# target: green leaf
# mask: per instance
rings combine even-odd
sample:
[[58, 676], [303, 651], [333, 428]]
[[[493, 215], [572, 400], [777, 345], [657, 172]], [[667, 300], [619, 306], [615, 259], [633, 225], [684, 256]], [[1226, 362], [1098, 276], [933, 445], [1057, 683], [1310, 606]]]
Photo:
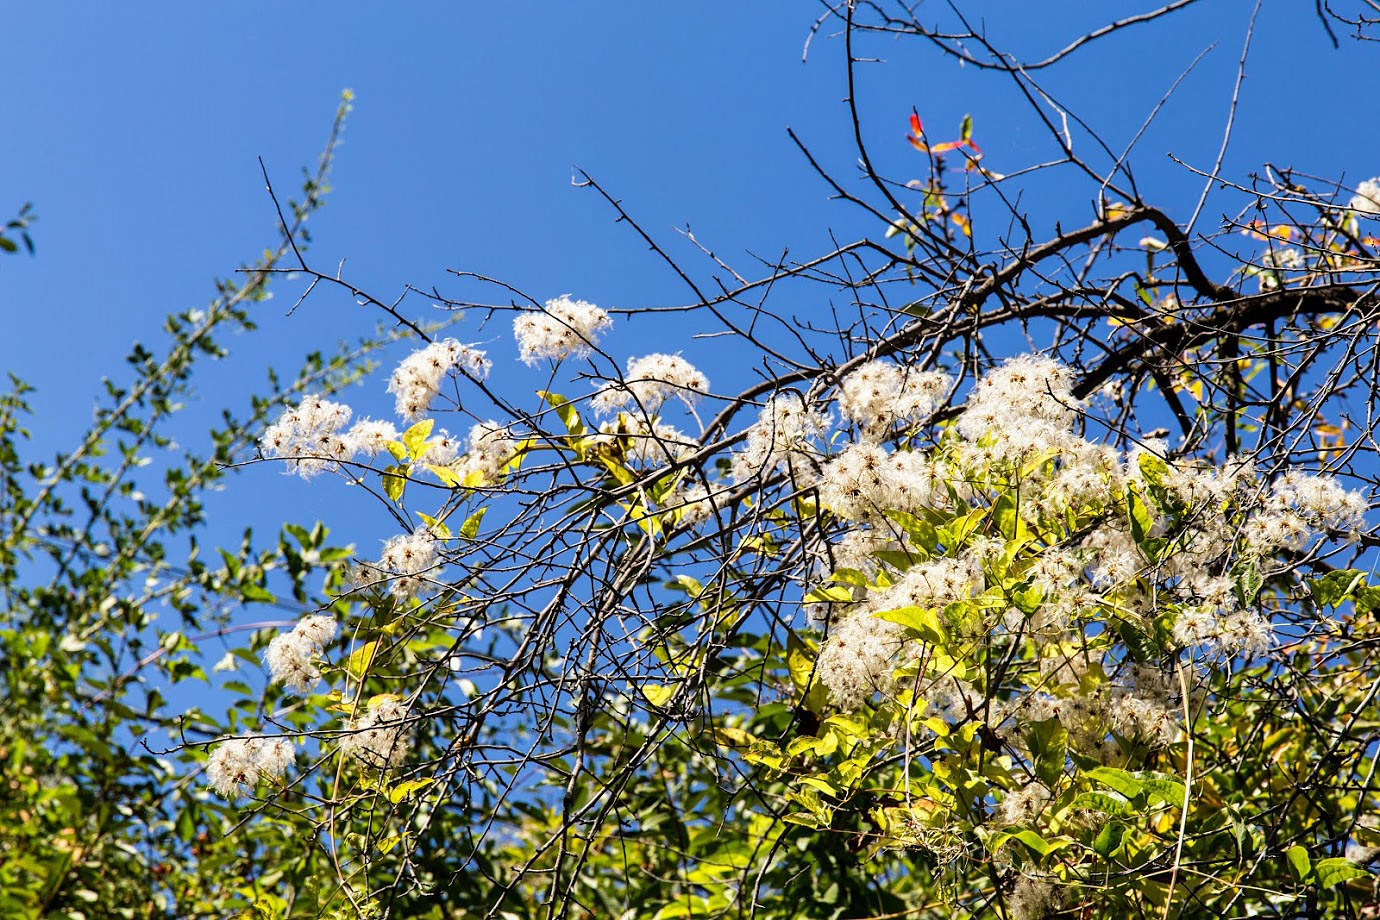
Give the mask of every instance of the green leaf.
[[1168, 465], [1163, 459], [1147, 452], [1139, 454], [1138, 464], [1143, 477], [1149, 483], [1162, 487], [1169, 480], [1171, 471]]
[[1167, 804], [1177, 807], [1182, 807], [1185, 803], [1186, 789], [1184, 783], [1176, 777], [1166, 774], [1146, 771], [1138, 775], [1145, 791], [1149, 794], [1158, 798]]
[[489, 506], [483, 506], [478, 509], [465, 520], [460, 530], [460, 536], [467, 540], [473, 540], [476, 538], [484, 516]]
[[465, 484], [457, 471], [449, 467], [444, 467], [430, 464], [426, 464], [426, 469], [434, 475], [444, 485], [450, 488], [459, 488], [464, 486]]
[[814, 671], [815, 657], [814, 651], [792, 632], [787, 638], [787, 662], [788, 672], [792, 683], [798, 692], [805, 692], [807, 688], [819, 682], [812, 679]]
[[537, 395], [553, 407], [557, 415], [565, 426], [569, 434], [577, 437], [586, 433], [587, 429], [574, 406], [559, 394], [545, 391], [538, 391]]
[[[1372, 873], [1343, 857], [1337, 857], [1320, 860], [1313, 867], [1313, 877], [1315, 882], [1319, 887], [1324, 889], [1334, 887], [1354, 878], [1368, 877]], [[1291, 863], [1293, 849], [1291, 848]]]
[[402, 441], [408, 450], [408, 454], [411, 459], [415, 460], [421, 456], [427, 440], [432, 432], [434, 425], [434, 419], [424, 419], [410, 427], [402, 436]]
[[1120, 847], [1126, 828], [1121, 822], [1112, 820], [1103, 824], [1092, 845], [1095, 852], [1104, 857], [1111, 857]]
[[1022, 520], [1019, 514], [1015, 498], [1009, 493], [1003, 492], [993, 504], [991, 513], [999, 533], [1008, 540], [1015, 540], [1018, 532], [1022, 531]]
[[944, 634], [935, 610], [931, 608], [905, 607], [894, 610], [876, 612], [872, 615], [878, 619], [899, 624], [914, 632], [927, 642], [938, 645], [944, 643]]
[[1120, 769], [1104, 766], [1100, 766], [1086, 772], [1089, 778], [1119, 793], [1128, 799], [1132, 799], [1139, 796], [1144, 786], [1135, 775]]
[[[839, 796], [842, 790], [835, 784], [824, 778], [815, 776], [805, 776], [796, 781], [800, 784], [807, 785], [827, 795], [837, 797]], [[797, 741], [806, 739], [796, 739]]]
[[901, 511], [883, 511], [886, 517], [901, 527], [908, 535], [912, 544], [929, 554], [933, 554], [937, 551], [939, 544], [939, 537], [935, 528], [930, 522], [909, 513]]
[[377, 641], [369, 641], [358, 648], [347, 658], [346, 667], [347, 673], [356, 680], [363, 680], [372, 664], [378, 645]]
[[387, 796], [389, 801], [393, 804], [397, 804], [421, 789], [426, 787], [434, 782], [435, 778], [422, 778], [402, 781], [393, 785], [388, 791]]
[[1243, 561], [1238, 567], [1237, 578], [1237, 585], [1243, 605], [1253, 606], [1259, 596], [1264, 581], [1263, 573], [1259, 564], [1247, 561]]
[[449, 539], [451, 535], [449, 528], [443, 521], [426, 514], [418, 512], [417, 516], [425, 523], [430, 531], [437, 537], [441, 539]]
[[630, 485], [636, 480], [636, 476], [625, 464], [610, 456], [605, 452], [601, 451], [597, 453], [597, 458], [620, 485]]
[[243, 599], [247, 601], [265, 603], [271, 603], [276, 600], [275, 596], [262, 587], [254, 584], [245, 584], [240, 586], [240, 592]]
[[1286, 857], [1296, 880], [1303, 881], [1308, 879], [1311, 867], [1310, 859], [1307, 850], [1302, 845], [1294, 844], [1286, 853]]
[[866, 575], [858, 570], [845, 567], [840, 567], [833, 572], [831, 576], [832, 581], [863, 589], [867, 589], [871, 586]]
[[1154, 525], [1153, 515], [1143, 499], [1129, 484], [1125, 491], [1129, 523], [1132, 537], [1137, 544], [1143, 547], [1150, 538]]
[[1051, 851], [1051, 844], [1032, 829], [1023, 829], [1012, 834], [1012, 838], [1020, 841], [1039, 856], [1047, 856]]
[[959, 134], [960, 134], [960, 140], [966, 142], [971, 140], [972, 133], [973, 121], [971, 114], [965, 114], [961, 122]]
[[1031, 723], [1026, 737], [1032, 758], [1035, 762], [1035, 772], [1039, 778], [1052, 788], [1062, 775], [1067, 754], [1068, 733], [1057, 717]]
[[806, 604], [827, 603], [850, 603], [854, 601], [854, 593], [851, 588], [835, 584], [824, 584], [814, 588], [805, 596], [804, 600]]
[[641, 692], [651, 705], [658, 708], [662, 707], [674, 696], [678, 689], [676, 685], [650, 684], [642, 684]]
[[958, 517], [935, 529], [940, 543], [947, 549], [952, 551], [964, 546], [967, 542], [979, 529], [987, 519], [988, 511], [983, 508], [978, 508]]
[[1072, 807], [1101, 812], [1116, 816], [1127, 816], [1134, 813], [1134, 809], [1131, 803], [1125, 797], [1112, 793], [1091, 791], [1079, 794], [1072, 802]]
[[392, 502], [400, 502], [405, 490], [407, 467], [399, 465], [390, 465], [381, 473], [381, 479], [383, 491]]
[[1319, 578], [1306, 581], [1316, 603], [1324, 607], [1338, 607], [1349, 600], [1354, 602], [1358, 615], [1380, 608], [1380, 587], [1373, 587], [1367, 584], [1368, 573], [1353, 569], [1333, 571]]

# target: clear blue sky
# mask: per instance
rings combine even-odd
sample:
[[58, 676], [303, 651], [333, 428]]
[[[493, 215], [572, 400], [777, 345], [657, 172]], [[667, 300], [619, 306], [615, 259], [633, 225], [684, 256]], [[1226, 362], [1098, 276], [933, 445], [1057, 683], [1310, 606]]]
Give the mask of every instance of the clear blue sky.
[[[569, 292], [607, 307], [681, 303], [688, 293], [592, 193], [571, 188], [571, 166], [589, 169], [652, 231], [707, 278], [710, 269], [672, 229], [687, 224], [717, 253], [748, 270], [746, 251], [806, 257], [871, 228], [859, 213], [834, 203], [785, 135], [792, 126], [835, 174], [855, 185], [840, 43], [827, 26], [803, 64], [800, 51], [819, 4], [743, 0], [664, 4], [605, 3], [12, 3], [5, 16], [6, 88], [0, 96], [0, 220], [33, 200], [38, 257], [0, 259], [3, 366], [37, 385], [35, 439], [46, 452], [71, 443], [87, 423], [101, 375], [118, 373], [133, 340], [158, 341], [162, 315], [205, 302], [212, 276], [225, 276], [272, 241], [273, 216], [258, 175], [259, 155], [285, 189], [319, 150], [341, 89], [358, 94], [327, 208], [315, 218], [313, 257], [385, 296], [407, 283], [447, 285], [447, 267], [505, 278], [541, 299]], [[1186, 218], [1200, 186], [1165, 156], [1168, 150], [1206, 169], [1216, 152], [1251, 3], [1215, 0], [1181, 16], [1126, 32], [1042, 77], [1057, 97], [1121, 146], [1179, 72], [1210, 43], [1218, 42], [1143, 139], [1135, 157], [1146, 193]], [[1375, 46], [1331, 47], [1304, 3], [1266, 0], [1226, 173], [1237, 177], [1267, 161], [1355, 181], [1380, 172], [1380, 135], [1370, 114]], [[1053, 150], [1003, 79], [947, 63], [919, 43], [873, 39], [858, 50], [889, 62], [862, 68], [864, 126], [884, 172], [902, 179], [921, 172], [902, 136], [913, 105], [937, 134], [971, 111], [991, 169], [1007, 173], [1051, 156]], [[317, 297], [290, 320], [282, 316], [299, 288], [285, 285], [260, 311], [261, 333], [232, 343], [234, 358], [201, 383], [203, 417], [246, 393], [266, 363], [291, 368], [302, 353], [365, 329], [377, 319], [338, 294]], [[262, 469], [234, 486], [217, 522], [227, 533], [321, 516], [353, 536], [387, 534], [340, 520], [374, 513], [356, 497]], [[1033, 56], [1056, 50], [1083, 26], [1146, 8], [1148, 3], [1025, 2], [960, 3], [987, 23], [995, 39]], [[684, 348], [723, 390], [732, 389], [734, 370], [648, 322], [610, 340], [614, 355]], [[1025, 193], [1038, 230], [1088, 221], [1088, 195], [1040, 180]], [[513, 345], [502, 327], [456, 334], [489, 343], [500, 364], [512, 364]], [[353, 400], [378, 415], [387, 404], [380, 383]], [[822, 300], [792, 305], [800, 313], [828, 309]]]

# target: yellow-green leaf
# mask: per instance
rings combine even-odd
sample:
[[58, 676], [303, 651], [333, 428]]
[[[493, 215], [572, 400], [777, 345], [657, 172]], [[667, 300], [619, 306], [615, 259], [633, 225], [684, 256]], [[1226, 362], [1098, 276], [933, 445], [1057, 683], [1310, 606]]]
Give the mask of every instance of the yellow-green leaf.
[[674, 696], [677, 690], [676, 685], [651, 684], [645, 684], [640, 688], [645, 698], [655, 707], [662, 707]]
[[346, 663], [347, 673], [356, 680], [362, 680], [372, 665], [377, 646], [377, 641], [368, 641], [351, 653]]
[[1313, 868], [1313, 876], [1316, 884], [1321, 888], [1331, 888], [1353, 878], [1369, 877], [1371, 873], [1344, 857], [1337, 857], [1320, 860]]
[[435, 778], [424, 778], [407, 780], [395, 784], [388, 790], [387, 797], [391, 803], [397, 804], [419, 790], [426, 787], [434, 782]]
[[425, 522], [429, 530], [437, 537], [441, 539], [449, 539], [451, 536], [450, 530], [444, 521], [419, 512], [418, 517]]
[[425, 419], [411, 426], [402, 436], [403, 444], [407, 447], [409, 457], [415, 461], [421, 454], [422, 450], [434, 427], [434, 419]]
[[898, 609], [878, 612], [872, 615], [876, 618], [901, 625], [915, 632], [924, 640], [933, 644], [941, 644], [945, 638], [936, 612], [933, 608], [912, 607], [904, 607]]
[[1308, 878], [1311, 870], [1311, 862], [1306, 847], [1296, 844], [1287, 849], [1286, 856], [1291, 869], [1296, 879], [1303, 881]]
[[399, 465], [391, 465], [382, 472], [382, 489], [389, 499], [395, 502], [399, 502], [403, 496], [406, 484], [406, 477], [407, 467]]
[[465, 484], [457, 471], [449, 467], [426, 464], [426, 469], [438, 478], [440, 482], [450, 488], [458, 488]]
[[472, 540], [476, 538], [483, 518], [487, 510], [488, 506], [481, 507], [468, 517], [460, 529], [460, 536], [465, 539]]
[[1142, 790], [1142, 783], [1132, 774], [1124, 770], [1105, 766], [1099, 766], [1087, 771], [1086, 775], [1091, 779], [1119, 793], [1128, 799], [1137, 797]]

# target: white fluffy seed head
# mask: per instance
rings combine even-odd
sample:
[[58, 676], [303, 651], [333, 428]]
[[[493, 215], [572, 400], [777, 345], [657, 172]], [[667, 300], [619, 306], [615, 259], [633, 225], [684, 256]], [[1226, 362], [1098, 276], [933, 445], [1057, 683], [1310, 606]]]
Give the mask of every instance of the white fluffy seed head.
[[342, 752], [375, 769], [382, 769], [399, 766], [405, 760], [410, 748], [410, 733], [407, 722], [408, 710], [404, 703], [395, 696], [383, 695], [372, 700], [363, 714], [345, 724], [346, 732], [339, 741]]
[[438, 394], [445, 378], [454, 372], [462, 372], [482, 380], [487, 374], [491, 365], [484, 352], [449, 338], [428, 345], [414, 352], [402, 361], [391, 376], [388, 391], [396, 396], [396, 412], [406, 420], [416, 420], [425, 414]]
[[626, 452], [626, 459], [632, 465], [638, 467], [666, 466], [685, 458], [699, 446], [694, 439], [672, 426], [638, 415], [620, 413], [617, 417], [600, 425], [600, 435], [593, 440], [595, 445], [620, 445]]
[[848, 520], [861, 521], [881, 517], [885, 511], [903, 511], [910, 513], [940, 504], [947, 498], [943, 486], [926, 456], [920, 452], [905, 450], [889, 453], [877, 444], [861, 443], [848, 448], [823, 467], [819, 484], [820, 500], [836, 514]]
[[411, 534], [399, 535], [389, 539], [384, 545], [382, 554], [375, 568], [381, 576], [389, 580], [389, 591], [398, 599], [407, 599], [415, 597], [426, 589], [440, 565], [440, 543], [427, 527], [419, 527]]
[[842, 379], [837, 397], [841, 415], [847, 420], [855, 423], [866, 440], [879, 440], [901, 424], [918, 421], [934, 410], [944, 397], [952, 383], [952, 378], [940, 372], [912, 370], [887, 361], [875, 360], [862, 365]]
[[999, 456], [1015, 456], [1047, 447], [1061, 446], [1069, 442], [1079, 402], [1072, 394], [1073, 374], [1067, 367], [1052, 359], [1036, 355], [1027, 355], [1008, 360], [977, 382], [957, 423], [959, 434], [971, 441], [993, 439]]
[[290, 739], [250, 736], [242, 738], [225, 738], [217, 742], [208, 760], [206, 771], [208, 783], [214, 792], [229, 800], [251, 792], [261, 780], [277, 780], [282, 778], [289, 766], [295, 762], [295, 749]]
[[264, 656], [273, 681], [283, 683], [286, 688], [297, 693], [306, 693], [315, 687], [322, 676], [315, 662], [322, 654], [324, 649], [336, 636], [338, 627], [334, 619], [324, 615], [314, 615], [301, 619], [292, 630], [281, 633], [271, 640]]
[[456, 469], [462, 481], [469, 480], [480, 486], [491, 484], [498, 481], [518, 450], [520, 444], [512, 436], [510, 429], [491, 420], [477, 424], [469, 431], [467, 452], [456, 461]]
[[884, 690], [890, 685], [893, 663], [904, 642], [904, 627], [861, 613], [857, 613], [839, 622], [820, 653], [816, 666], [818, 677], [841, 708], [848, 710], [859, 708], [878, 690]]
[[348, 423], [352, 413], [348, 406], [315, 396], [305, 398], [298, 406], [286, 408], [276, 422], [266, 430], [260, 440], [260, 447], [266, 457], [285, 459], [288, 471], [308, 478], [320, 472], [337, 468], [338, 462], [347, 460], [358, 450], [355, 442], [340, 430]]
[[365, 419], [358, 422], [346, 433], [345, 437], [353, 446], [356, 452], [372, 457], [376, 456], [386, 451], [389, 442], [396, 442], [400, 440], [399, 432], [391, 422], [379, 420]]
[[587, 354], [592, 346], [597, 343], [597, 335], [612, 324], [607, 312], [589, 303], [563, 296], [546, 302], [544, 310], [521, 313], [514, 321], [514, 332], [521, 360], [530, 366], [545, 358], [558, 361], [567, 357]]
[[795, 391], [783, 390], [772, 395], [763, 406], [755, 423], [747, 429], [744, 445], [732, 457], [732, 472], [735, 480], [740, 482], [781, 469], [791, 468], [798, 481], [813, 481], [815, 466], [822, 454], [816, 443], [824, 438], [829, 424], [828, 418], [816, 408], [806, 404], [805, 398]]
[[1358, 214], [1370, 217], [1380, 216], [1380, 177], [1365, 180], [1359, 184], [1356, 195], [1352, 197], [1349, 203], [1350, 209]]
[[655, 413], [668, 398], [675, 396], [690, 406], [700, 396], [708, 392], [709, 383], [705, 376], [681, 356], [657, 353], [630, 360], [627, 372], [622, 381], [609, 381], [591, 400], [592, 407], [601, 412], [610, 412], [633, 405], [646, 413]]

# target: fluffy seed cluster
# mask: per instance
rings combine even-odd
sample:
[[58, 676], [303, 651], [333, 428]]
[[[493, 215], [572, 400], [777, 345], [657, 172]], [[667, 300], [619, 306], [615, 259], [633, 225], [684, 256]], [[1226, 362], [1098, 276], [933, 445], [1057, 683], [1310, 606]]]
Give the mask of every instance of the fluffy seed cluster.
[[1209, 607], [1191, 607], [1181, 613], [1172, 630], [1173, 638], [1183, 647], [1192, 648], [1209, 657], [1241, 654], [1250, 657], [1266, 654], [1273, 643], [1273, 628], [1269, 620], [1255, 610], [1241, 610], [1215, 611]]
[[1350, 209], [1360, 214], [1373, 217], [1380, 216], [1380, 176], [1363, 181], [1359, 184], [1356, 195], [1351, 198], [1349, 205]]
[[1290, 470], [1275, 481], [1260, 513], [1256, 514], [1247, 524], [1247, 543], [1261, 552], [1268, 552], [1278, 548], [1299, 549], [1305, 544], [1315, 530], [1353, 538], [1363, 527], [1369, 506], [1363, 493], [1345, 490], [1331, 478]]
[[407, 724], [408, 712], [404, 703], [394, 695], [382, 695], [372, 699], [362, 715], [346, 722], [346, 732], [339, 742], [342, 753], [355, 758], [370, 767], [381, 769], [399, 766], [405, 759], [410, 747], [410, 735]]
[[1027, 355], [1011, 359], [986, 375], [975, 386], [958, 421], [958, 432], [970, 442], [991, 441], [994, 459], [1002, 459], [1068, 443], [1079, 402], [1072, 394], [1073, 375], [1066, 366], [1052, 359], [1036, 355]]
[[840, 622], [821, 652], [816, 665], [818, 677], [828, 689], [835, 702], [845, 710], [858, 708], [878, 690], [884, 690], [891, 682], [892, 662], [904, 644], [904, 628], [898, 625], [859, 612]]
[[[1089, 654], [1084, 629], [1115, 612], [1149, 621], [1171, 609], [1172, 644], [1199, 663], [1267, 655], [1274, 646], [1274, 624], [1250, 589], [1280, 551], [1302, 551], [1319, 539], [1354, 538], [1364, 529], [1369, 506], [1365, 494], [1346, 490], [1333, 478], [1293, 470], [1268, 483], [1249, 460], [1235, 457], [1214, 465], [1174, 460], [1162, 444], [1150, 441], [1126, 454], [1076, 436], [1068, 372], [1045, 358], [1010, 361], [978, 383], [956, 428], [927, 450], [888, 450], [879, 443], [854, 443], [823, 466], [817, 485], [820, 504], [851, 525], [818, 563], [817, 578], [848, 570], [833, 586], [852, 585], [850, 596], [808, 605], [815, 622], [836, 624], [817, 661], [818, 674], [841, 706], [858, 706], [887, 686], [906, 637], [874, 615], [910, 606], [935, 610], [946, 633], [995, 646], [1027, 641], [1022, 665], [1008, 672], [1000, 706], [989, 689], [973, 688], [971, 698], [937, 685], [928, 696], [942, 718], [967, 719], [979, 703], [990, 728], [1019, 750], [1024, 725], [1057, 717], [1083, 754], [1114, 763], [1123, 738], [1158, 748], [1172, 743], [1181, 734], [1179, 695], [1159, 671], [1131, 666], [1112, 649]], [[993, 535], [998, 513], [1026, 522], [1029, 530], [1063, 535], [1012, 560], [1010, 543]], [[1015, 563], [1025, 585], [1016, 604], [987, 596], [987, 576]], [[926, 538], [922, 524], [936, 513], [974, 512], [985, 521], [965, 533], [945, 523]], [[915, 526], [892, 513], [908, 511]]]
[[1006, 826], [1027, 824], [1037, 817], [1050, 798], [1050, 790], [1040, 783], [1032, 782], [1022, 788], [1008, 793], [992, 815], [992, 823], [997, 826]]
[[418, 456], [418, 462], [435, 466], [449, 466], [455, 463], [459, 458], [463, 444], [461, 440], [444, 429], [438, 429], [424, 444]]
[[813, 481], [821, 453], [814, 443], [824, 437], [829, 423], [827, 417], [809, 405], [799, 393], [787, 390], [775, 393], [765, 403], [756, 422], [748, 429], [745, 444], [733, 457], [732, 469], [735, 480], [744, 481], [758, 475], [767, 475], [779, 469], [790, 469], [798, 479]]
[[621, 450], [629, 464], [636, 467], [658, 467], [677, 462], [695, 450], [698, 445], [693, 439], [673, 426], [643, 417], [620, 413], [616, 418], [601, 425], [600, 434], [594, 441], [596, 446], [601, 444]]
[[927, 457], [920, 452], [904, 450], [889, 453], [878, 444], [859, 443], [848, 448], [824, 466], [819, 483], [819, 499], [836, 514], [850, 521], [864, 521], [880, 517], [884, 511], [903, 511], [913, 514], [924, 507], [940, 507], [948, 500], [942, 484]]
[[313, 615], [301, 619], [291, 631], [281, 633], [270, 642], [264, 656], [273, 681], [283, 683], [288, 689], [298, 693], [308, 693], [322, 677], [315, 663], [325, 648], [336, 636], [338, 628], [335, 619], [322, 615]]
[[1013, 920], [1043, 920], [1059, 909], [1063, 902], [1062, 896], [1058, 888], [1048, 878], [1036, 879], [1022, 875], [1016, 882], [1006, 901], [1007, 915]]
[[1105, 701], [1106, 716], [1112, 731], [1126, 738], [1138, 739], [1155, 748], [1165, 747], [1177, 740], [1180, 733], [1178, 695], [1164, 671], [1155, 668], [1138, 665], [1132, 668], [1129, 677], [1109, 685], [1109, 690], [1099, 698]]
[[411, 534], [398, 535], [389, 539], [384, 545], [382, 554], [374, 569], [379, 577], [388, 580], [390, 593], [400, 599], [409, 599], [417, 596], [425, 590], [440, 565], [440, 543], [428, 528], [421, 526]]
[[366, 419], [356, 423], [346, 435], [346, 440], [353, 445], [355, 452], [362, 453], [370, 457], [374, 457], [387, 450], [388, 443], [400, 441], [399, 433], [393, 424], [387, 421]]
[[480, 379], [486, 376], [491, 365], [484, 352], [461, 343], [454, 339], [447, 339], [427, 345], [405, 358], [395, 370], [390, 380], [388, 392], [396, 395], [396, 412], [407, 420], [415, 420], [424, 415], [439, 392], [444, 379], [453, 372], [461, 371]]
[[688, 527], [695, 527], [708, 521], [717, 514], [727, 514], [726, 509], [720, 507], [717, 499], [720, 492], [712, 491], [702, 483], [694, 483], [687, 486], [683, 486], [668, 496], [663, 502], [666, 507], [678, 510], [678, 523]]
[[288, 471], [309, 478], [320, 472], [337, 469], [339, 464], [361, 454], [373, 457], [385, 451], [389, 442], [399, 440], [398, 430], [388, 421], [362, 419], [347, 430], [343, 430], [353, 412], [348, 406], [318, 397], [309, 397], [297, 406], [289, 408], [264, 433], [259, 443], [266, 457], [286, 459]]
[[1116, 448], [1079, 441], [1072, 444], [1061, 454], [1057, 471], [1042, 494], [1033, 498], [1045, 509], [1052, 511], [1079, 510], [1088, 506], [1104, 504], [1110, 501], [1124, 489], [1125, 479], [1120, 456]]
[[600, 389], [591, 400], [592, 407], [601, 412], [610, 412], [633, 405], [648, 413], [655, 413], [669, 397], [676, 396], [690, 406], [700, 396], [708, 392], [709, 383], [705, 375], [679, 355], [670, 355], [657, 353], [630, 360], [625, 378], [620, 381], [611, 381]]
[[338, 461], [349, 459], [358, 449], [352, 439], [341, 431], [350, 419], [352, 411], [348, 406], [315, 396], [304, 399], [299, 405], [286, 409], [276, 422], [265, 431], [260, 443], [265, 457], [286, 459], [288, 470], [307, 478], [328, 469], [334, 469]]
[[475, 424], [469, 432], [467, 452], [456, 462], [456, 468], [463, 481], [472, 486], [484, 486], [498, 481], [518, 450], [519, 444], [512, 436], [510, 429], [491, 420]]
[[544, 310], [521, 313], [514, 321], [514, 332], [521, 360], [530, 366], [545, 358], [558, 361], [567, 357], [587, 354], [601, 332], [612, 324], [607, 312], [589, 303], [563, 296], [546, 302]]
[[940, 372], [912, 370], [887, 361], [875, 360], [864, 364], [846, 376], [840, 384], [837, 398], [840, 412], [845, 419], [855, 423], [865, 440], [876, 441], [884, 437], [900, 424], [912, 423], [925, 417], [940, 403], [952, 384], [952, 378]]
[[898, 582], [885, 590], [871, 595], [867, 601], [871, 609], [881, 611], [895, 610], [908, 607], [939, 608], [960, 601], [971, 599], [982, 585], [982, 575], [975, 558], [966, 555], [959, 557], [941, 557], [920, 563], [910, 568]]
[[233, 799], [242, 794], [249, 794], [260, 781], [281, 779], [289, 766], [295, 762], [295, 747], [287, 738], [270, 738], [259, 735], [241, 738], [224, 738], [217, 743], [209, 758], [206, 771], [210, 788], [225, 799]]

